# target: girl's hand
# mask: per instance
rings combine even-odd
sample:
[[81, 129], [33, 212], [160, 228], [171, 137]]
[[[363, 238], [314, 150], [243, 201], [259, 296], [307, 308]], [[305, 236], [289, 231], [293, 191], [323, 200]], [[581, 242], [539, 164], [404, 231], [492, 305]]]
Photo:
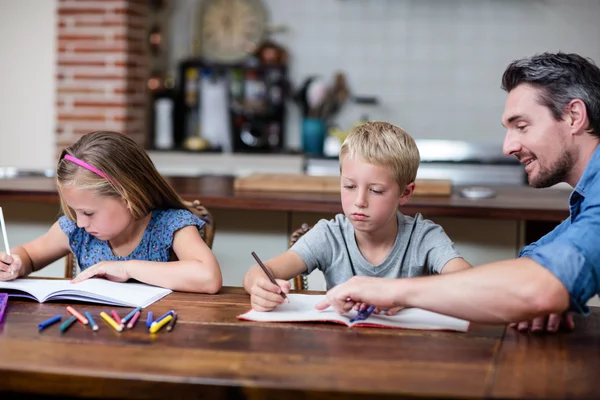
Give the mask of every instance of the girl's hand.
[[112, 281], [119, 282], [124, 282], [130, 279], [126, 265], [126, 261], [103, 261], [91, 267], [84, 270], [72, 280], [71, 283], [78, 283], [93, 277], [102, 278]]
[[13, 280], [19, 277], [20, 270], [22, 266], [22, 261], [20, 257], [16, 254], [10, 255], [4, 252], [0, 252], [0, 281], [8, 281]]

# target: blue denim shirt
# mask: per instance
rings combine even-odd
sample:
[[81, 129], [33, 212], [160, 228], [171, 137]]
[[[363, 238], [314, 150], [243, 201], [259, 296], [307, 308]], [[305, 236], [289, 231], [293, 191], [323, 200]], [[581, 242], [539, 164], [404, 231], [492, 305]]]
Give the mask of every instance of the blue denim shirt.
[[597, 293], [600, 293], [600, 145], [594, 152], [577, 185], [569, 198], [570, 216], [552, 231], [544, 236], [539, 240], [523, 248], [518, 257], [529, 257], [549, 270], [561, 281], [570, 293], [570, 310], [585, 314], [589, 314], [589, 309], [586, 305], [587, 301]]

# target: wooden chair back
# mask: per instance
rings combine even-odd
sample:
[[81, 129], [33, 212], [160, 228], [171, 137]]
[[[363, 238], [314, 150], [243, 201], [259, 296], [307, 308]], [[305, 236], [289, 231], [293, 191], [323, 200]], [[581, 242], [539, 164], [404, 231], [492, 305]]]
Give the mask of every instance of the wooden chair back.
[[[309, 231], [312, 227], [305, 223], [303, 223], [300, 228], [296, 230], [291, 234], [288, 246], [290, 249], [299, 239], [301, 237]], [[293, 278], [294, 285], [294, 289], [299, 290], [309, 290], [308, 283], [308, 277], [301, 275], [299, 275]]]

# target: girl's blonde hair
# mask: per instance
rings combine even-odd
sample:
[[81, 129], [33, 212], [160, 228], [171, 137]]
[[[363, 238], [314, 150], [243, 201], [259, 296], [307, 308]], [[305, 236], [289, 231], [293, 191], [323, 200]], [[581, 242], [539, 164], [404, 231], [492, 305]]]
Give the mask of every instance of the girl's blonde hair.
[[[141, 219], [154, 209], [188, 209], [175, 191], [158, 172], [146, 152], [135, 142], [130, 138], [117, 132], [95, 131], [84, 135], [75, 143], [61, 152], [56, 169], [56, 181], [59, 191], [62, 211], [71, 220], [76, 221], [75, 211], [67, 205], [61, 193], [61, 188], [72, 187], [82, 189], [94, 190], [98, 195], [125, 199], [129, 204], [133, 218]], [[88, 164], [107, 175], [109, 180], [63, 157], [68, 154]]]
[[340, 152], [340, 169], [344, 158], [359, 159], [368, 163], [390, 169], [400, 188], [404, 189], [406, 185], [415, 181], [420, 161], [420, 155], [414, 139], [402, 129], [389, 123], [384, 122], [370, 121], [353, 128], [343, 143]]

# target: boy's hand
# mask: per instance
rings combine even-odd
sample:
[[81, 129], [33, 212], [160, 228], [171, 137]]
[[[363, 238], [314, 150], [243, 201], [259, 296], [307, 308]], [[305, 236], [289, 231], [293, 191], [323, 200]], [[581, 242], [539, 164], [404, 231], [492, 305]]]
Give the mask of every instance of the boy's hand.
[[122, 261], [102, 261], [91, 267], [84, 270], [71, 281], [71, 283], [77, 283], [94, 277], [107, 279], [108, 280], [118, 282], [124, 282], [130, 279], [126, 266], [126, 262]]
[[251, 289], [251, 305], [253, 310], [261, 312], [270, 311], [276, 308], [280, 304], [286, 300], [280, 295], [282, 290], [285, 294], [289, 293], [291, 287], [289, 282], [284, 280], [275, 279], [279, 286], [275, 285], [267, 277], [256, 279]]
[[20, 257], [16, 254], [10, 255], [4, 252], [0, 252], [0, 281], [9, 281], [18, 278], [22, 265], [22, 261]]

